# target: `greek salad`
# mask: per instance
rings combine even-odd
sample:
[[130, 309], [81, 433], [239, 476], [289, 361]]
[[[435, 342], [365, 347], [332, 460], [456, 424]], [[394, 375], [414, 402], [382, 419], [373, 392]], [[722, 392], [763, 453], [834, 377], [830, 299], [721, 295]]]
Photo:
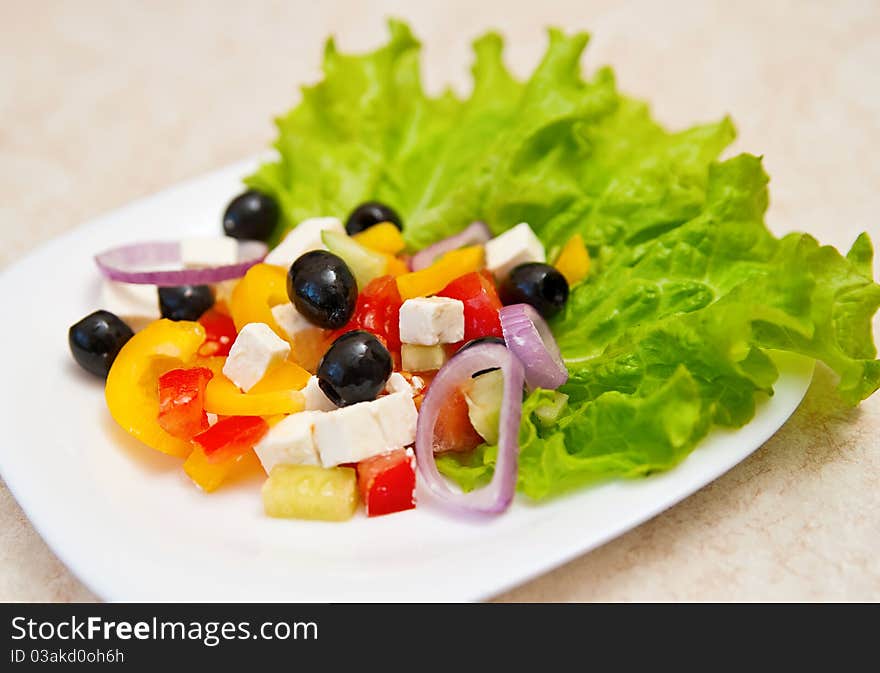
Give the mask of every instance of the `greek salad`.
[[880, 296], [872, 277], [872, 247], [864, 233], [845, 256], [802, 233], [777, 239], [766, 229], [767, 179], [758, 157], [743, 154], [719, 163], [717, 156], [734, 136], [729, 119], [671, 134], [650, 118], [646, 105], [619, 94], [608, 68], [584, 81], [578, 63], [587, 37], [551, 31], [547, 55], [527, 83], [516, 80], [501, 63], [501, 38], [491, 33], [475, 42], [474, 89], [469, 98], [426, 95], [418, 81], [418, 43], [403, 23], [391, 21], [391, 43], [367, 55], [343, 55], [327, 43], [324, 81], [304, 89], [302, 102], [279, 121], [278, 157], [246, 179], [247, 189], [227, 205], [218, 237], [135, 243], [102, 252], [94, 259], [104, 280], [101, 308], [69, 328], [69, 350], [82, 368], [105, 380], [106, 405], [116, 423], [146, 446], [179, 458], [193, 484], [209, 494], [246, 474], [265, 473], [262, 500], [268, 516], [333, 521], [349, 520], [361, 505], [369, 518], [417, 507], [416, 490], [454, 512], [496, 516], [509, 508], [517, 490], [536, 500], [612, 477], [639, 477], [676, 466], [714, 426], [741, 427], [753, 417], [757, 400], [774, 392], [773, 350], [789, 350], [823, 360], [840, 375], [840, 396], [854, 405], [880, 388], [880, 366], [869, 330]]
[[[370, 201], [357, 206], [344, 222], [332, 216], [302, 221], [270, 252], [253, 237], [267, 238], [277, 225], [279, 208], [271, 196], [250, 190], [230, 202], [223, 221], [226, 237], [127, 246], [101, 253], [96, 259], [107, 280], [107, 309], [92, 314], [70, 328], [70, 346], [75, 359], [87, 370], [106, 379], [106, 399], [112, 417], [128, 432], [155, 449], [184, 458], [183, 469], [196, 485], [210, 493], [236, 474], [259, 466], [268, 476], [262, 492], [267, 515], [326, 520], [348, 519], [361, 501], [370, 517], [414, 508], [417, 465], [430, 492], [454, 508], [497, 514], [509, 506], [515, 491], [517, 441], [524, 387], [554, 390], [567, 380], [567, 371], [546, 320], [564, 308], [571, 287], [587, 278], [590, 257], [579, 235], [575, 235], [550, 265], [543, 245], [526, 222], [492, 238], [487, 225], [476, 221], [458, 234], [408, 255], [401, 216], [389, 205]], [[488, 487], [466, 494], [450, 488], [435, 466], [435, 452], [469, 452], [485, 442], [498, 445], [499, 467]], [[143, 296], [144, 302], [124, 299], [125, 293]]]

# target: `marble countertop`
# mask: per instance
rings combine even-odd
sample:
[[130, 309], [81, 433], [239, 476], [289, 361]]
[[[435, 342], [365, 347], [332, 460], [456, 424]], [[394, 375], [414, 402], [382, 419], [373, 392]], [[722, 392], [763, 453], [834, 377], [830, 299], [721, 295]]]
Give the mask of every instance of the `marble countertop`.
[[[407, 17], [424, 43], [427, 86], [436, 90], [446, 81], [465, 87], [471, 38], [494, 26], [508, 37], [508, 63], [519, 75], [529, 71], [545, 47], [544, 25], [588, 29], [594, 36], [584, 61], [586, 69], [612, 63], [623, 90], [651, 101], [657, 118], [674, 128], [731, 114], [740, 132], [733, 150], [762, 154], [772, 179], [769, 224], [776, 233], [806, 230], [824, 242], [846, 249], [863, 229], [880, 238], [880, 6], [875, 2], [644, 2], [569, 0], [513, 5], [502, 0], [409, 2], [136, 2], [42, 0], [0, 5], [0, 24], [8, 27], [0, 44], [0, 266], [8, 265], [42, 242], [125, 202], [260, 151], [275, 137], [271, 118], [292, 105], [299, 84], [316, 79], [322, 40], [332, 31], [344, 49], [367, 49], [385, 38], [384, 15]], [[503, 601], [753, 600], [880, 600], [880, 394], [851, 410], [836, 398], [832, 373], [820, 366], [804, 403], [787, 424], [748, 460], [683, 502], [618, 539], [498, 598]], [[86, 601], [96, 599], [57, 559], [38, 536], [4, 485], [0, 484], [0, 601]]]

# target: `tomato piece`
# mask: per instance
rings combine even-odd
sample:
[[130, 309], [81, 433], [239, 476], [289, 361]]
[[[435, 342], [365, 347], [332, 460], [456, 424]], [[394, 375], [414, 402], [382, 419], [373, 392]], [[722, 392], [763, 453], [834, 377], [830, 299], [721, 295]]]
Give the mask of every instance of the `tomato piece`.
[[206, 387], [213, 375], [212, 370], [202, 367], [186, 369], [174, 369], [163, 374], [158, 378], [159, 401], [158, 424], [168, 433], [181, 439], [188, 440], [209, 427], [204, 405]]
[[258, 416], [232, 416], [222, 419], [205, 431], [197, 435], [193, 439], [202, 449], [209, 463], [221, 463], [248, 451], [265, 436], [269, 429], [268, 423], [262, 418]]
[[487, 336], [503, 336], [499, 316], [499, 311], [502, 307], [494, 281], [489, 273], [474, 272], [459, 277], [451, 282], [437, 294], [441, 296], [461, 300], [464, 305], [465, 333], [464, 341]]
[[346, 332], [358, 329], [365, 330], [380, 338], [391, 352], [399, 351], [401, 346], [399, 331], [399, 314], [402, 301], [395, 278], [389, 275], [373, 279], [359, 294], [354, 315], [347, 326], [333, 333], [333, 339]]
[[472, 450], [485, 442], [483, 438], [476, 432], [469, 418], [469, 411], [466, 399], [463, 393], [457, 390], [454, 394], [444, 401], [435, 426], [434, 437], [434, 451], [438, 453], [445, 452], [464, 452]]
[[214, 308], [204, 313], [198, 321], [205, 329], [206, 335], [205, 341], [198, 351], [199, 355], [206, 357], [217, 356], [225, 357], [229, 355], [230, 350], [237, 336], [235, 324], [231, 317]]
[[416, 481], [414, 461], [412, 452], [404, 448], [392, 452], [372, 457], [357, 464], [358, 484], [368, 517], [379, 516], [415, 508], [414, 492]]

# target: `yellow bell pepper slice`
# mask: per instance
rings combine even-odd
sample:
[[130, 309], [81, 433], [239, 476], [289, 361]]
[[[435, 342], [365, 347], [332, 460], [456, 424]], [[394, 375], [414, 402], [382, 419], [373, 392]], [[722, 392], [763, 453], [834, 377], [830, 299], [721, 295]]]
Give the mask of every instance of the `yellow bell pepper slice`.
[[[311, 374], [298, 364], [289, 360], [285, 360], [272, 367], [264, 376], [246, 395], [271, 393], [283, 391], [293, 391], [302, 390], [306, 385]], [[193, 367], [204, 367], [210, 369], [215, 377], [223, 377], [222, 369], [226, 361], [225, 357], [214, 356], [212, 357], [198, 357], [193, 363]]]
[[328, 338], [328, 332], [319, 328], [310, 328], [296, 333], [292, 340], [293, 353], [292, 358], [298, 364], [310, 372], [315, 373], [320, 362], [330, 345]]
[[582, 238], [580, 234], [575, 234], [567, 242], [560, 253], [554, 265], [559, 272], [565, 277], [571, 287], [575, 285], [587, 277], [590, 267], [590, 257]]
[[406, 245], [400, 230], [393, 224], [389, 222], [383, 222], [370, 227], [352, 237], [355, 241], [368, 248], [377, 252], [386, 253], [392, 255], [396, 255], [405, 249]]
[[219, 463], [209, 462], [201, 446], [195, 445], [183, 466], [185, 472], [193, 482], [206, 492], [212, 492], [225, 482], [231, 479], [251, 473], [255, 474], [263, 470], [259, 460], [254, 452], [250, 450]]
[[232, 292], [229, 309], [237, 330], [240, 331], [246, 324], [258, 322], [265, 323], [282, 338], [287, 339], [287, 335], [277, 324], [271, 312], [272, 307], [289, 302], [287, 291], [287, 272], [284, 268], [265, 264], [257, 264], [249, 269], [247, 273], [235, 287]]
[[290, 361], [284, 361], [270, 369], [258, 383], [249, 390], [248, 395], [269, 393], [288, 390], [301, 390], [306, 386], [311, 374], [299, 365]]
[[386, 274], [396, 278], [402, 275], [409, 273], [409, 269], [404, 261], [391, 255], [386, 255], [387, 259]]
[[183, 367], [195, 357], [198, 349], [205, 340], [205, 330], [199, 323], [162, 319], [154, 322], [130, 339], [118, 354], [106, 380], [105, 397], [111, 416], [127, 432], [152, 448], [170, 455], [185, 457], [192, 451], [190, 442], [173, 437], [160, 427], [157, 420], [159, 409], [158, 382], [159, 377], [170, 370]]
[[233, 383], [221, 373], [209, 381], [205, 395], [205, 408], [207, 412], [225, 416], [237, 415], [242, 416], [269, 416], [279, 414], [292, 414], [304, 409], [304, 399], [302, 393], [297, 390], [279, 390], [271, 392], [255, 393], [244, 393]]
[[401, 297], [404, 301], [411, 298], [433, 295], [440, 291], [453, 280], [465, 274], [480, 270], [484, 265], [484, 248], [480, 246], [471, 246], [449, 252], [441, 257], [430, 266], [422, 270], [401, 275], [396, 280]]

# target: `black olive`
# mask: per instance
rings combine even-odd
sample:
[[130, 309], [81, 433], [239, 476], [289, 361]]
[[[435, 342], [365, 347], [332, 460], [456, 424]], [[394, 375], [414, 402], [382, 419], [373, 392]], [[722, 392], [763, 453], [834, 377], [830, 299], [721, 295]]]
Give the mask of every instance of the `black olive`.
[[375, 399], [385, 386], [393, 368], [392, 358], [386, 347], [373, 335], [365, 331], [356, 330], [342, 335], [335, 340], [322, 359], [317, 370], [318, 383], [325, 395], [337, 406], [342, 407]]
[[85, 370], [101, 378], [106, 378], [117, 355], [122, 348], [133, 335], [131, 328], [112, 312], [100, 310], [89, 315], [70, 327], [68, 337], [70, 350], [76, 362]]
[[185, 320], [196, 321], [215, 304], [215, 298], [211, 287], [206, 285], [186, 285], [177, 287], [159, 287], [158, 292], [161, 315], [165, 318], [175, 321], [181, 321]]
[[288, 273], [287, 284], [288, 295], [298, 311], [308, 320], [314, 324], [326, 329], [338, 329], [347, 324], [354, 312], [358, 293], [356, 281], [350, 269], [342, 259], [328, 251], [316, 250], [304, 254], [293, 263]]
[[500, 287], [500, 299], [506, 305], [521, 303], [531, 304], [544, 318], [550, 318], [559, 312], [567, 301], [569, 293], [569, 286], [564, 276], [552, 266], [542, 263], [532, 262], [515, 266]]
[[[495, 336], [486, 336], [475, 338], [467, 342], [456, 351], [457, 354], [473, 346], [481, 344], [498, 344], [506, 347], [506, 343], [503, 338]], [[472, 378], [476, 378], [481, 375], [500, 369], [497, 367], [492, 367], [475, 372], [472, 374]]]
[[274, 199], [269, 196], [253, 190], [249, 190], [234, 198], [227, 207], [223, 217], [223, 227], [226, 235], [238, 239], [245, 239], [266, 241], [273, 233], [278, 223], [280, 211]]
[[486, 343], [497, 344], [504, 346], [506, 346], [506, 342], [502, 337], [492, 336], [485, 336], [481, 337], [475, 338], [462, 345], [456, 352], [456, 354], [461, 352], [473, 346]]
[[384, 204], [377, 202], [365, 202], [354, 209], [347, 219], [345, 227], [348, 234], [352, 236], [373, 226], [382, 222], [389, 222], [395, 225], [398, 229], [402, 231], [402, 221], [399, 215], [390, 207]]

